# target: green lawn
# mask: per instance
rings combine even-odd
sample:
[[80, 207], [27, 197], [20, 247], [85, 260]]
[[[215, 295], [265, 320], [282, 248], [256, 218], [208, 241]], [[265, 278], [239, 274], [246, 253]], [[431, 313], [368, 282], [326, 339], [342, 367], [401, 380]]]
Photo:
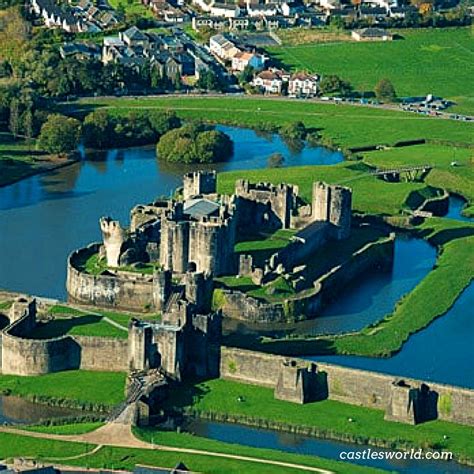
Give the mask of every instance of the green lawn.
[[472, 79], [474, 72], [474, 44], [471, 28], [457, 28], [401, 30], [397, 33], [404, 38], [389, 42], [344, 42], [329, 44], [309, 44], [293, 46], [278, 46], [268, 49], [271, 55], [291, 69], [306, 70], [323, 74], [336, 74], [351, 82], [358, 91], [373, 91], [375, 85], [381, 78], [388, 78], [392, 81], [399, 96], [422, 96], [430, 93], [454, 100], [459, 104], [457, 111], [474, 113], [474, 90]]
[[105, 319], [105, 317], [119, 324], [126, 329], [131, 318], [138, 318], [153, 321], [157, 321], [162, 317], [158, 313], [136, 314], [102, 310], [91, 313], [86, 309], [82, 310], [63, 305], [55, 305], [48, 310], [54, 317], [54, 319], [45, 323], [40, 323], [30, 332], [29, 337], [39, 339], [45, 339], [62, 336], [68, 334], [74, 336], [111, 337], [125, 339], [128, 337], [128, 332], [118, 328]]
[[153, 18], [153, 14], [151, 10], [142, 4], [140, 0], [109, 0], [109, 4], [115, 9], [120, 5], [122, 5], [125, 11], [126, 15], [139, 15], [140, 17]]
[[30, 144], [25, 143], [25, 141], [20, 139], [14, 140], [12, 135], [4, 132], [0, 132], [0, 186], [4, 186], [10, 182], [31, 174], [35, 164], [35, 160], [32, 152], [35, 148], [34, 143]]
[[144, 111], [151, 109], [174, 110], [182, 118], [202, 120], [204, 116], [207, 122], [230, 124], [253, 127], [279, 126], [299, 120], [303, 121], [307, 127], [321, 128], [322, 137], [329, 138], [342, 147], [353, 147], [378, 144], [392, 144], [398, 141], [424, 138], [446, 140], [456, 142], [473, 143], [473, 127], [471, 123], [439, 119], [402, 112], [345, 105], [324, 104], [307, 101], [285, 100], [270, 100], [254, 97], [163, 97], [159, 98], [138, 98], [84, 99], [72, 104], [63, 104], [62, 108], [65, 113], [83, 114], [99, 107], [108, 107], [116, 114], [127, 113], [134, 109]]
[[24, 376], [0, 375], [0, 392], [30, 399], [55, 401], [60, 402], [65, 401], [75, 405], [99, 405], [110, 406], [118, 404], [124, 400], [124, 391], [126, 374], [119, 372], [104, 372], [77, 370], [72, 370], [37, 376]]
[[[348, 435], [365, 443], [371, 440], [384, 440], [399, 446], [436, 447], [452, 451], [457, 456], [474, 459], [474, 446], [471, 441], [474, 434], [473, 428], [437, 420], [414, 426], [383, 420], [385, 412], [328, 400], [302, 405], [274, 399], [273, 389], [217, 379], [173, 390], [166, 407], [193, 410], [207, 416], [213, 414], [237, 416], [244, 423], [255, 424], [262, 420], [268, 420], [284, 427], [289, 425], [309, 428], [332, 437]], [[239, 402], [239, 397], [244, 400]]]
[[[432, 164], [436, 167], [429, 173], [425, 180], [427, 184], [461, 194], [471, 202], [474, 202], [474, 149], [439, 145], [426, 144], [364, 153], [364, 162], [377, 167], [394, 167], [412, 165]], [[467, 214], [474, 214], [474, 209], [465, 209]], [[456, 162], [457, 166], [452, 166], [451, 162]]]
[[28, 335], [29, 338], [36, 339], [47, 339], [62, 336], [68, 334], [74, 336], [82, 336], [111, 337], [125, 339], [128, 337], [128, 332], [120, 329], [116, 327], [104, 320], [103, 316], [92, 314], [83, 314], [85, 315], [70, 317], [58, 317], [53, 320], [46, 323], [39, 323]]
[[102, 422], [83, 422], [79, 423], [75, 423], [59, 425], [38, 425], [22, 427], [24, 429], [30, 431], [50, 434], [65, 435], [76, 435], [88, 433], [96, 430], [105, 424]]
[[[83, 263], [79, 263], [78, 267], [84, 271], [92, 275], [100, 275], [108, 269], [105, 259], [99, 259], [99, 255], [100, 254], [96, 253], [87, 258]], [[126, 271], [150, 275], [152, 275], [156, 268], [157, 268], [157, 264], [149, 263], [144, 263], [137, 266], [124, 266], [116, 268], [112, 268], [111, 270], [117, 270]]]
[[296, 231], [292, 229], [279, 229], [273, 233], [267, 234], [263, 234], [240, 236], [241, 240], [235, 245], [235, 252], [239, 254], [248, 254], [252, 255], [255, 264], [262, 265], [267, 258], [280, 249], [286, 247], [292, 238], [296, 233]]
[[[57, 462], [64, 458], [64, 464], [98, 469], [133, 470], [136, 464], [151, 466], [173, 468], [180, 462], [184, 462], [188, 468], [194, 472], [200, 472], [208, 474], [276, 474], [303, 473], [308, 471], [298, 470], [246, 461], [209, 456], [204, 454], [193, 454], [141, 449], [102, 447], [95, 454], [87, 455], [95, 446], [87, 444], [48, 440], [10, 434], [0, 433], [0, 459], [16, 457], [31, 457], [45, 461]], [[194, 446], [198, 449], [206, 449], [224, 453], [235, 454], [329, 469], [338, 474], [375, 474], [385, 472], [377, 469], [367, 468], [315, 457], [283, 453], [274, 450], [250, 448], [197, 438], [193, 439], [188, 435], [179, 435], [181, 440], [184, 445]], [[176, 448], [176, 435], [164, 433], [159, 435], [159, 441]], [[73, 456], [81, 456], [74, 459], [68, 459]], [[145, 431], [142, 436], [147, 436]]]
[[352, 188], [353, 192], [353, 210], [364, 213], [391, 215], [399, 214], [404, 207], [409, 194], [413, 191], [422, 189], [427, 185], [419, 182], [411, 182], [389, 183], [368, 174], [368, 169], [363, 163], [353, 162], [344, 162], [336, 165], [326, 166], [308, 166], [285, 168], [274, 168], [218, 173], [218, 192], [228, 194], [232, 193], [237, 179], [247, 179], [253, 182], [266, 181], [276, 184], [284, 182], [298, 185], [301, 197], [310, 203], [313, 182], [319, 180], [331, 183], [343, 184]]

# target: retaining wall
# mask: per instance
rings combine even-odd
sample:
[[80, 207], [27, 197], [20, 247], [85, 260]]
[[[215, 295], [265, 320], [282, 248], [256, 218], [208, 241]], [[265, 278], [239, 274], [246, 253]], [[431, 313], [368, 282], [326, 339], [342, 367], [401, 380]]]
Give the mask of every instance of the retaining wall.
[[[316, 362], [317, 370], [327, 374], [328, 392], [328, 399], [371, 408], [386, 409], [389, 404], [392, 383], [397, 379], [403, 378], [408, 384], [417, 386], [424, 383], [438, 395], [438, 419], [474, 426], [474, 390], [466, 389], [459, 387], [422, 381], [403, 377], [344, 367], [326, 363], [320, 363]], [[282, 362], [289, 358], [281, 356], [232, 348], [222, 347], [220, 373], [221, 378], [272, 388], [276, 386]], [[297, 359], [298, 363], [309, 364], [307, 360]]]

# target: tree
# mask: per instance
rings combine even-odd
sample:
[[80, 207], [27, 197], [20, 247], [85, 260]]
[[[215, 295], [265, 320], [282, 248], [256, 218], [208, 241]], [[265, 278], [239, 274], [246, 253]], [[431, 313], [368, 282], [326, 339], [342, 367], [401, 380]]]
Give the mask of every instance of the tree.
[[22, 120], [23, 128], [25, 139], [29, 141], [33, 138], [34, 134], [34, 126], [33, 113], [31, 108], [28, 108], [24, 113], [22, 116]]
[[301, 121], [297, 121], [285, 125], [281, 127], [279, 131], [281, 136], [287, 139], [294, 140], [304, 140], [306, 136], [307, 132], [305, 125]]
[[95, 148], [106, 148], [115, 142], [113, 133], [115, 122], [108, 112], [104, 110], [98, 110], [87, 115], [84, 120], [83, 129], [83, 133], [84, 145]]
[[320, 83], [320, 89], [323, 94], [339, 94], [343, 96], [348, 95], [352, 91], [352, 87], [349, 82], [342, 80], [339, 76], [335, 75], [328, 75], [323, 77]]
[[375, 92], [377, 99], [383, 102], [394, 102], [396, 98], [396, 92], [394, 87], [392, 83], [389, 79], [384, 78], [379, 81], [375, 87]]
[[232, 154], [233, 148], [233, 143], [229, 136], [220, 131], [210, 129], [202, 125], [188, 124], [180, 128], [174, 129], [164, 134], [159, 141], [157, 147], [157, 153], [159, 158], [169, 162], [190, 164], [191, 163], [210, 163], [227, 159]]
[[81, 125], [79, 121], [75, 119], [66, 117], [59, 114], [51, 114], [41, 128], [40, 134], [37, 144], [38, 148], [54, 154], [62, 154], [74, 151], [77, 147], [79, 142], [81, 131]]
[[16, 99], [12, 99], [10, 103], [9, 123], [9, 127], [10, 131], [15, 138], [19, 135], [20, 125], [20, 120], [19, 101]]
[[218, 76], [214, 72], [210, 70], [207, 70], [200, 72], [199, 79], [196, 81], [195, 86], [196, 88], [205, 90], [222, 91], [224, 87]]
[[158, 136], [161, 136], [172, 129], [177, 128], [181, 126], [181, 121], [174, 111], [153, 111], [148, 114], [148, 120], [151, 127]]
[[239, 83], [241, 84], [250, 83], [253, 79], [255, 71], [253, 67], [251, 65], [247, 65], [239, 76]]

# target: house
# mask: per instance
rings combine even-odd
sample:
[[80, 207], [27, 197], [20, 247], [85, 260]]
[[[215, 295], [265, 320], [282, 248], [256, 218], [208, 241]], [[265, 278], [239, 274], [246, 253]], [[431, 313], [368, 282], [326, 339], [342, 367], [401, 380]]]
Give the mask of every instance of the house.
[[319, 75], [313, 74], [313, 75], [303, 72], [299, 72], [292, 75], [289, 80], [288, 89], [288, 93], [290, 96], [299, 97], [303, 96], [308, 97], [312, 97], [317, 95], [319, 90], [319, 83], [320, 79]]
[[290, 26], [290, 22], [292, 19], [281, 16], [267, 16], [263, 17], [263, 23], [264, 27], [268, 30], [273, 30]]
[[166, 62], [165, 70], [166, 72], [166, 76], [172, 80], [179, 76], [179, 77], [190, 76], [194, 76], [195, 72], [195, 64], [194, 60], [191, 55], [185, 52], [181, 53], [174, 53], [170, 55]]
[[212, 5], [214, 4], [214, 0], [192, 0], [192, 3], [197, 6], [204, 12], [210, 12], [211, 10]]
[[235, 45], [235, 44], [222, 34], [218, 34], [211, 37], [209, 44], [211, 53], [215, 54], [215, 55], [224, 60], [230, 60], [240, 51]]
[[93, 43], [64, 43], [60, 48], [60, 55], [62, 59], [72, 57], [79, 60], [92, 60], [90, 59], [101, 60], [101, 51], [100, 47]]
[[383, 7], [368, 7], [360, 6], [358, 15], [360, 19], [366, 19], [383, 20], [387, 15], [387, 9]]
[[384, 29], [369, 27], [371, 28], [366, 28], [359, 30], [352, 30], [351, 36], [354, 40], [359, 41], [393, 41], [393, 35], [388, 31]]
[[260, 17], [275, 16], [279, 13], [277, 5], [273, 4], [267, 4], [247, 3], [247, 12], [248, 16], [253, 17]]
[[399, 7], [390, 7], [388, 13], [391, 18], [394, 18], [401, 19], [405, 18], [407, 14], [418, 11], [415, 9], [417, 8], [406, 6], [403, 6]]
[[225, 30], [229, 26], [229, 22], [233, 20], [219, 17], [203, 16], [196, 16], [192, 18], [192, 28], [197, 31], [203, 28], [207, 28], [219, 31]]
[[274, 68], [270, 68], [270, 69], [262, 71], [256, 75], [252, 82], [253, 86], [260, 88], [266, 93], [273, 94], [281, 94], [283, 85], [284, 82], [288, 82], [290, 75], [285, 71]]
[[70, 33], [77, 33], [85, 31], [81, 17], [76, 16], [71, 8], [67, 7], [63, 10], [51, 0], [31, 0], [30, 5], [30, 9], [32, 13], [43, 20], [46, 27], [51, 28], [60, 28]]
[[266, 58], [260, 54], [248, 52], [242, 52], [242, 51], [235, 54], [232, 58], [232, 70], [242, 72], [247, 66], [251, 66], [254, 70], [259, 70], [263, 68], [265, 64]]
[[247, 17], [238, 17], [236, 18], [230, 18], [229, 21], [229, 29], [234, 30], [247, 30], [250, 24], [250, 19]]
[[220, 17], [229, 18], [235, 18], [239, 16], [241, 12], [239, 6], [234, 4], [215, 3], [211, 6], [210, 11], [211, 15]]
[[283, 16], [288, 17], [293, 16], [303, 11], [303, 7], [299, 3], [293, 2], [286, 2], [281, 5], [281, 12]]
[[149, 45], [149, 38], [146, 34], [142, 32], [135, 26], [133, 26], [123, 32], [119, 33], [119, 37], [123, 42], [129, 46], [134, 46], [132, 47], [140, 46], [144, 47]]

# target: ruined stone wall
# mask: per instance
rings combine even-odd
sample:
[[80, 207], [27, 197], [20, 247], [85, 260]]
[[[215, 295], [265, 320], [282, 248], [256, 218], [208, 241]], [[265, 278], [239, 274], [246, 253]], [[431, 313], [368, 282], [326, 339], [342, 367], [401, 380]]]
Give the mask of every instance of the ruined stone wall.
[[[239, 226], [241, 227], [247, 224], [251, 224], [260, 226], [289, 228], [291, 221], [291, 214], [298, 192], [297, 187], [284, 184], [280, 184], [276, 186], [269, 183], [261, 183], [253, 184], [246, 180], [238, 180], [236, 183], [235, 195], [239, 198], [237, 201], [237, 206], [239, 218]], [[275, 226], [272, 217], [272, 213], [277, 219], [279, 225]]]
[[123, 308], [138, 311], [142, 311], [154, 302], [153, 292], [154, 288], [153, 277], [148, 275], [142, 275], [138, 273], [127, 273], [126, 276], [107, 275], [94, 275], [88, 274], [77, 269], [77, 261], [83, 260], [85, 255], [94, 253], [98, 250], [99, 244], [93, 244], [87, 248], [78, 250], [72, 253], [68, 259], [66, 288], [69, 295], [74, 301], [101, 306]]
[[[328, 393], [328, 398], [350, 404], [385, 410], [389, 406], [392, 382], [400, 377], [391, 375], [344, 367], [332, 364], [316, 362], [317, 371], [327, 373]], [[288, 357], [224, 347], [221, 351], [221, 357], [220, 374], [222, 378], [272, 388], [277, 385], [281, 365]], [[424, 383], [438, 395], [437, 408], [439, 419], [468, 425], [474, 425], [474, 390], [402, 377], [410, 385], [420, 385]], [[296, 359], [298, 364], [310, 363], [302, 359]]]
[[223, 299], [222, 311], [225, 317], [259, 323], [272, 323], [298, 320], [304, 318], [316, 318], [321, 307], [336, 296], [346, 285], [365, 272], [373, 269], [389, 267], [393, 263], [394, 235], [389, 238], [368, 244], [353, 254], [351, 258], [344, 263], [332, 269], [313, 283], [313, 287], [300, 294], [283, 302], [271, 303], [264, 302], [239, 291], [231, 290], [221, 290]]
[[330, 185], [320, 182], [313, 183], [312, 212], [313, 221], [324, 221], [333, 225], [333, 237], [337, 239], [343, 239], [348, 238], [350, 234], [352, 210], [352, 192], [348, 187]]

